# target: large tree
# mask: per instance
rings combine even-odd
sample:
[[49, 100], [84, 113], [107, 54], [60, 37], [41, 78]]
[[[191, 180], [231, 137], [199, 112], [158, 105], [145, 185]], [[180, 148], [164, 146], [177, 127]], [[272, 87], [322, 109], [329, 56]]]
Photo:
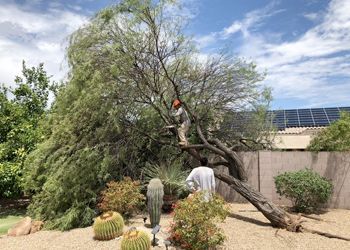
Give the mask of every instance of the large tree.
[[[184, 152], [199, 160], [205, 154], [213, 154], [217, 156], [210, 164], [214, 167], [221, 165], [228, 167], [230, 175], [226, 175], [215, 170], [216, 177], [224, 181], [254, 205], [271, 221], [272, 225], [296, 231], [300, 227], [289, 215], [269, 201], [246, 183], [247, 175], [240, 159], [233, 148], [250, 138], [223, 136], [222, 127], [229, 134], [233, 129], [225, 127], [223, 122], [230, 112], [249, 110], [259, 106], [262, 91], [257, 83], [264, 77], [257, 72], [254, 64], [230, 56], [226, 52], [204, 57], [196, 48], [192, 40], [183, 34], [183, 17], [178, 6], [169, 1], [126, 0], [117, 5], [105, 9], [97, 14], [88, 25], [84, 26], [72, 35], [68, 52], [68, 59], [71, 67], [69, 83], [61, 90], [51, 115], [52, 135], [29, 158], [27, 162], [28, 170], [27, 189], [35, 194], [29, 210], [34, 216], [47, 220], [50, 226], [63, 229], [90, 224], [98, 193], [108, 180], [125, 175], [137, 176], [146, 161]], [[178, 148], [175, 131], [166, 131], [163, 127], [176, 123], [171, 113], [171, 103], [176, 97], [182, 100], [193, 121], [189, 146]]]

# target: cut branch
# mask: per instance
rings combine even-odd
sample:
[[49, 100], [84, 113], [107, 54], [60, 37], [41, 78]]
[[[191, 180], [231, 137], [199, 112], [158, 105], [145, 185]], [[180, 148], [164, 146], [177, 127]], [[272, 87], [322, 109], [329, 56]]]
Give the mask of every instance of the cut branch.
[[302, 232], [308, 232], [314, 234], [316, 234], [327, 237], [328, 238], [332, 238], [339, 239], [347, 241], [350, 241], [350, 238], [332, 234], [329, 233], [316, 230], [310, 229], [303, 227], [301, 229]]

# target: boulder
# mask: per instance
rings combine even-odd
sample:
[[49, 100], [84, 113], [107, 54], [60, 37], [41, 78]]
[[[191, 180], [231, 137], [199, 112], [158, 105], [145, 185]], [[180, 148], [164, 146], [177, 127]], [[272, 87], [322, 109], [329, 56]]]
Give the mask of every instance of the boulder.
[[25, 235], [29, 234], [31, 229], [32, 223], [32, 221], [30, 217], [26, 217], [20, 221], [11, 228], [8, 231], [8, 236], [18, 236]]
[[31, 227], [30, 234], [37, 232], [41, 230], [44, 224], [44, 222], [42, 221], [33, 221]]

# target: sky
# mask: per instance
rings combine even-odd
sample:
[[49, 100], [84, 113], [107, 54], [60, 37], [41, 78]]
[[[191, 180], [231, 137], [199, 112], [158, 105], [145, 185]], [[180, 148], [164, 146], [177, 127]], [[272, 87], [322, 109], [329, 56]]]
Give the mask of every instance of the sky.
[[[259, 84], [272, 88], [273, 98], [272, 109], [286, 109], [320, 107], [350, 106], [350, 0], [182, 0], [185, 4], [184, 12], [190, 18], [185, 32], [193, 37], [203, 55], [213, 54], [224, 48], [234, 55], [256, 63], [259, 72], [266, 72], [266, 79]], [[14, 77], [20, 74], [22, 61], [25, 60], [28, 66], [35, 66], [43, 62], [48, 73], [56, 81], [64, 79], [68, 69], [65, 56], [65, 52], [69, 35], [88, 21], [99, 10], [117, 2], [110, 0], [0, 0], [0, 82], [8, 86], [14, 86]]]

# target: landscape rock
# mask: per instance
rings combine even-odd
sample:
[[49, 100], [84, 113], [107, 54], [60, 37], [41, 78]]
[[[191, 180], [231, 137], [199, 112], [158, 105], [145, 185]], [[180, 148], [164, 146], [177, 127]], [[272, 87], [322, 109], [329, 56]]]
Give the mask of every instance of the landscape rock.
[[8, 236], [20, 236], [29, 234], [31, 229], [32, 224], [32, 220], [30, 217], [26, 217], [20, 221], [11, 228], [8, 231]]
[[44, 222], [42, 221], [33, 221], [31, 225], [30, 235], [31, 234], [37, 232], [41, 230], [44, 224]]

